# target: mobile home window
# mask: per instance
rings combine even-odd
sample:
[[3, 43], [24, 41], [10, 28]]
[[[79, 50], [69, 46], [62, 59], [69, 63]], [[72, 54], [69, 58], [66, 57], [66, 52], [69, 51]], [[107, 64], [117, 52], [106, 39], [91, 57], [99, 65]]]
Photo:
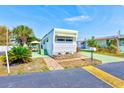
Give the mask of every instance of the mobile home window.
[[49, 39], [47, 37], [46, 42], [49, 42]]
[[66, 41], [69, 42], [73, 42], [73, 38], [69, 37], [66, 37]]
[[64, 42], [65, 41], [65, 37], [56, 37], [56, 41], [59, 42]]
[[57, 41], [66, 41], [64, 39], [60, 38], [58, 38]]

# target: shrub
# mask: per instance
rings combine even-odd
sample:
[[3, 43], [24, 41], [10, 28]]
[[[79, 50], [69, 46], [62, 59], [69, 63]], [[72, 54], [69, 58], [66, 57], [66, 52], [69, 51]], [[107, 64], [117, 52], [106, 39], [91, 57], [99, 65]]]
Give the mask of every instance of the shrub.
[[[27, 63], [32, 61], [31, 57], [30, 59], [31, 55], [31, 51], [28, 49], [24, 47], [20, 46], [19, 47], [15, 47], [11, 49], [8, 53], [9, 63], [12, 64], [19, 63], [17, 64], [23, 63]], [[2, 58], [5, 63], [6, 61], [6, 59], [5, 54]]]
[[93, 37], [87, 41], [88, 46], [91, 47], [96, 47], [97, 46], [97, 42], [95, 38], [96, 37]]

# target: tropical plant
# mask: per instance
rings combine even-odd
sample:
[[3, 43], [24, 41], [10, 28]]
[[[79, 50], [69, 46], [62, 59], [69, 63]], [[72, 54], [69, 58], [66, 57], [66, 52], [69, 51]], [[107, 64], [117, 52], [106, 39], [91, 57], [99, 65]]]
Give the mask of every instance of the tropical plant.
[[107, 47], [103, 48], [101, 47], [97, 47], [97, 52], [106, 53], [119, 53], [117, 45], [117, 39], [111, 39], [106, 41]]
[[118, 53], [117, 40], [116, 39], [112, 39], [112, 41], [111, 39], [109, 43], [111, 44], [108, 44], [108, 48], [111, 53]]
[[15, 37], [18, 43], [23, 46], [26, 44], [27, 44], [28, 39], [33, 36], [34, 36], [32, 29], [27, 26], [23, 25], [21, 25], [17, 26], [17, 27], [13, 29], [13, 34]]
[[108, 40], [106, 41], [107, 47], [110, 47], [112, 44], [112, 40]]
[[[8, 52], [9, 62], [10, 64], [19, 63], [19, 64], [22, 63], [27, 63], [32, 61], [31, 57], [30, 59], [31, 55], [31, 51], [28, 49], [24, 47], [20, 46], [16, 47], [14, 47]], [[3, 59], [3, 61], [6, 62], [6, 59], [4, 54]]]
[[96, 47], [97, 46], [97, 42], [95, 38], [96, 37], [93, 37], [87, 41], [88, 46], [91, 47]]

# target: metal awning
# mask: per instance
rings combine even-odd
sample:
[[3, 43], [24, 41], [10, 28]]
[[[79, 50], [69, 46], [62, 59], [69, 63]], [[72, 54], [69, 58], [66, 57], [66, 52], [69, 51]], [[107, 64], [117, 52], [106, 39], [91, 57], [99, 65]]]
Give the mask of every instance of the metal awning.
[[58, 34], [57, 32], [56, 36], [60, 36], [69, 37], [76, 37], [76, 35], [66, 34]]

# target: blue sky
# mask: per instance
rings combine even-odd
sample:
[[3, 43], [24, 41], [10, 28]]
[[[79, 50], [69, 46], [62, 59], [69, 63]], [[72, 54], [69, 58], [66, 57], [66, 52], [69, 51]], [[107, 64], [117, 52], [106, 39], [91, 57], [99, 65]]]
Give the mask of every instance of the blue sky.
[[72, 6], [71, 5], [67, 6], [50, 6], [44, 5], [46, 6], [41, 6], [35, 5], [37, 6], [0, 6], [0, 25], [4, 25], [10, 28], [11, 30], [14, 26], [15, 27], [18, 25], [26, 25], [33, 29], [34, 32], [37, 37], [41, 38], [48, 32], [53, 28], [63, 28], [67, 29], [78, 30], [79, 32], [78, 40], [81, 40], [85, 38], [89, 38], [92, 36], [99, 37], [113, 35], [117, 34], [117, 31], [120, 30], [123, 35], [124, 33], [124, 6], [81, 6], [76, 5]]

